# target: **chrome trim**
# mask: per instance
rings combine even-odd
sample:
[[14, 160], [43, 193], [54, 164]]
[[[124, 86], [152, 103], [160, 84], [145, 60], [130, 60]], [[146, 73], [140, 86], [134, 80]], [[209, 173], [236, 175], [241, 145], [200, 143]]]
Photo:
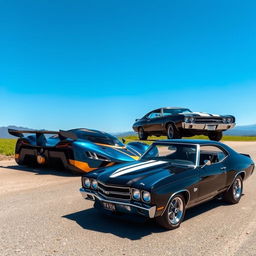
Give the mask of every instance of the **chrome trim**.
[[196, 146], [197, 151], [196, 154], [196, 161], [195, 168], [199, 167], [200, 161], [200, 146], [198, 143]]
[[233, 184], [238, 175], [241, 175], [239, 174], [244, 173], [246, 177], [246, 172], [245, 171], [241, 171], [237, 173], [234, 178], [231, 184], [228, 188], [227, 190], [229, 190]]
[[[195, 123], [190, 123], [182, 122], [182, 128], [187, 129], [194, 129], [201, 130], [214, 131], [225, 130], [233, 128], [236, 124], [234, 123], [227, 124], [219, 123], [209, 123], [205, 124]], [[215, 130], [209, 130], [207, 129], [207, 125], [217, 126]]]
[[188, 192], [188, 196], [189, 195], [187, 203], [185, 205], [185, 209], [190, 200], [190, 192], [186, 189], [182, 189], [184, 190], [180, 190], [174, 193], [170, 196], [164, 209], [161, 215], [162, 216], [166, 210], [169, 204], [169, 203], [174, 196], [182, 192]]
[[149, 219], [150, 218], [154, 218], [156, 210], [156, 206], [153, 206], [149, 208], [144, 207], [135, 205], [130, 203], [121, 202], [112, 200], [107, 200], [92, 192], [87, 192], [84, 188], [80, 188], [80, 192], [85, 199], [89, 199], [87, 197], [88, 195], [92, 197], [95, 200], [96, 197], [99, 201], [104, 202], [116, 204], [121, 205], [128, 206], [140, 209], [145, 211], [148, 212]]
[[130, 187], [124, 187], [126, 186], [121, 187], [113, 185], [107, 185], [104, 183], [99, 181], [97, 182], [103, 185], [103, 186], [116, 188], [125, 189], [129, 189], [130, 191]]

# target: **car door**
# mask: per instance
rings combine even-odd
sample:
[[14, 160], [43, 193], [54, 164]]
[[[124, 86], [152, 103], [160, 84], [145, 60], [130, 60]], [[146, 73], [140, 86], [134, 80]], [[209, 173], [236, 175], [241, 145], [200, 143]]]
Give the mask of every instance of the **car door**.
[[226, 161], [228, 154], [224, 151], [225, 150], [215, 146], [200, 146], [200, 166], [198, 170], [198, 174], [200, 177], [198, 187], [199, 193], [198, 191], [198, 196], [199, 201], [207, 199], [213, 197], [219, 193], [224, 189], [226, 185], [227, 175], [227, 170]]
[[150, 113], [146, 116], [146, 118], [144, 126], [144, 131], [152, 132], [156, 132], [161, 130], [162, 118], [162, 114], [161, 110], [157, 110]]

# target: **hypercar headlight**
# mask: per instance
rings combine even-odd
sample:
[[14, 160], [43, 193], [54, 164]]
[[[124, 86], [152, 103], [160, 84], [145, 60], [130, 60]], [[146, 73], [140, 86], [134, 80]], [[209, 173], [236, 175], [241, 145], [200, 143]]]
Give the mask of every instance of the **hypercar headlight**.
[[90, 188], [91, 184], [90, 179], [89, 178], [85, 178], [84, 181], [84, 185], [86, 188]]
[[92, 179], [91, 186], [95, 191], [98, 187], [98, 183], [97, 180], [94, 179], [93, 181]]
[[142, 196], [143, 201], [147, 202], [148, 204], [151, 200], [151, 196], [149, 192], [145, 191], [143, 191]]
[[132, 193], [132, 198], [136, 200], [140, 200], [141, 194], [140, 196], [140, 191], [136, 189], [134, 189]]
[[105, 161], [110, 162], [110, 160], [106, 157], [94, 152], [88, 151], [86, 153], [87, 157], [94, 160]]

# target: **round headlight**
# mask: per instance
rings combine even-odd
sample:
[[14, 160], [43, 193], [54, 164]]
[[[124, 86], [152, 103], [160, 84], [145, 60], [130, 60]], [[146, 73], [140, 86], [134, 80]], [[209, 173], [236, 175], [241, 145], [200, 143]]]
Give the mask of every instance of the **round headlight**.
[[134, 189], [132, 195], [133, 199], [138, 200], [140, 200], [140, 191], [136, 189], [135, 191]]
[[232, 118], [227, 118], [227, 123], [232, 123]]
[[185, 117], [184, 121], [187, 122], [191, 121], [190, 120], [190, 118], [189, 117]]
[[96, 190], [98, 187], [98, 182], [95, 180], [94, 179], [91, 183], [91, 187]]
[[192, 116], [190, 119], [191, 124], [193, 121], [194, 123], [194, 118]]
[[151, 196], [149, 192], [145, 191], [142, 193], [142, 197], [145, 202], [150, 202], [151, 200]]
[[223, 118], [223, 123], [226, 123], [227, 121], [227, 119], [225, 118]]
[[86, 178], [85, 178], [84, 182], [84, 186], [87, 188], [90, 188], [91, 184], [90, 179]]

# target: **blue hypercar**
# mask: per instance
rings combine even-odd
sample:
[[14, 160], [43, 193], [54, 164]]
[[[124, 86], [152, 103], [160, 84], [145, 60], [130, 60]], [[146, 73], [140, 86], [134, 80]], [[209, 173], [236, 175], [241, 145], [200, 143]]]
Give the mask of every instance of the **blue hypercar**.
[[67, 131], [48, 131], [42, 130], [38, 131], [32, 130], [26, 130], [22, 131], [9, 129], [9, 134], [19, 137], [16, 144], [15, 157], [16, 162], [20, 165], [27, 165], [32, 166], [36, 164], [51, 166], [61, 166], [76, 173], [78, 172], [82, 173], [91, 171], [101, 167], [113, 165], [118, 163], [138, 160], [142, 154], [148, 149], [148, 145], [140, 142], [123, 143], [117, 138], [107, 133], [95, 130], [81, 128]]

